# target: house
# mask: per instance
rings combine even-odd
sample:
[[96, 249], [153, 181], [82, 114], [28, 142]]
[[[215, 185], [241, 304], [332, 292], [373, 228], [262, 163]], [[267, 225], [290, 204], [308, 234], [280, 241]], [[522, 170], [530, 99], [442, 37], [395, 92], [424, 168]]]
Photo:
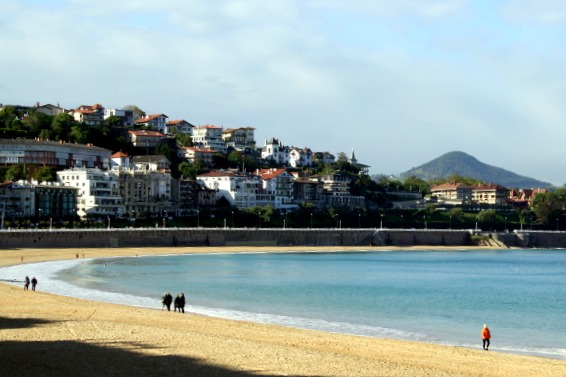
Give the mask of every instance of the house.
[[369, 174], [369, 170], [370, 166], [359, 163], [355, 156], [354, 150], [353, 148], [349, 159], [348, 160], [349, 163], [360, 170], [361, 173], [366, 175]]
[[281, 141], [275, 138], [271, 138], [270, 140], [265, 140], [264, 145], [261, 150], [261, 159], [267, 162], [271, 161], [274, 164], [287, 166], [289, 163], [289, 148], [282, 145]]
[[172, 213], [173, 183], [173, 179], [169, 171], [157, 171], [148, 169], [134, 170], [117, 170], [120, 194], [123, 199], [126, 213], [135, 221], [136, 218], [161, 217], [166, 213]]
[[134, 156], [131, 160], [131, 164], [134, 170], [149, 171], [170, 171], [170, 162], [165, 156], [159, 155], [141, 155], [139, 156]]
[[130, 137], [130, 140], [135, 147], [155, 147], [159, 145], [166, 136], [160, 132], [156, 131], [142, 130], [129, 130], [128, 133]]
[[195, 126], [188, 122], [184, 120], [173, 120], [167, 122], [164, 133], [167, 135], [173, 135], [180, 134], [191, 135], [193, 134], [193, 130]]
[[145, 127], [154, 130], [156, 130], [164, 135], [166, 132], [166, 126], [168, 117], [164, 114], [153, 114], [140, 118], [135, 121], [136, 128]]
[[540, 194], [544, 194], [550, 192], [546, 189], [536, 188], [538, 189], [513, 189], [509, 191], [509, 203], [515, 206], [526, 207], [530, 207], [533, 199], [536, 195]]
[[54, 116], [65, 112], [66, 110], [58, 106], [57, 106], [50, 104], [41, 105], [41, 107], [37, 102], [35, 109], [36, 111], [44, 114], [50, 116]]
[[85, 124], [89, 126], [96, 126], [101, 124], [104, 119], [104, 107], [99, 104], [95, 104], [91, 106], [87, 105], [81, 105], [78, 109], [70, 110], [69, 113], [77, 122]]
[[358, 196], [352, 195], [350, 187], [352, 179], [348, 176], [337, 173], [328, 173], [328, 174], [312, 176], [310, 179], [322, 182], [323, 200], [325, 205], [331, 207], [345, 207], [352, 208], [364, 206], [365, 200], [363, 196]]
[[260, 177], [262, 181], [262, 186], [266, 194], [273, 196], [274, 201], [273, 206], [279, 209], [285, 208], [288, 209], [295, 209], [299, 207], [295, 204], [293, 204], [293, 185], [294, 177], [285, 169], [279, 168], [281, 169], [262, 169], [256, 171], [256, 175]]
[[115, 153], [111, 156], [111, 160], [110, 163], [111, 169], [131, 169], [130, 158], [128, 154], [121, 151], [120, 151]]
[[473, 187], [472, 192], [472, 201], [478, 204], [482, 205], [491, 205], [500, 206], [508, 204], [509, 190], [501, 185], [494, 185], [490, 184], [488, 185], [480, 185]]
[[211, 166], [213, 163], [213, 156], [218, 152], [214, 150], [196, 147], [180, 147], [178, 153], [179, 157], [183, 158], [187, 160], [193, 164], [197, 158], [201, 160], [204, 166]]
[[319, 164], [334, 164], [336, 160], [334, 155], [328, 152], [315, 152], [312, 157], [313, 163], [315, 162]]
[[222, 138], [228, 148], [232, 148], [240, 151], [251, 150], [255, 150], [255, 146], [256, 144], [255, 140], [254, 135], [255, 128], [249, 127], [244, 127], [240, 128], [230, 128], [223, 130], [222, 134]]
[[289, 166], [297, 168], [300, 167], [308, 167], [312, 165], [312, 157], [313, 153], [309, 148], [305, 148], [289, 147], [289, 158], [288, 162]]
[[193, 132], [192, 139], [195, 146], [202, 148], [209, 149], [217, 151], [221, 153], [226, 153], [227, 149], [226, 144], [222, 138], [223, 127], [221, 127], [210, 125], [204, 125], [193, 128]]

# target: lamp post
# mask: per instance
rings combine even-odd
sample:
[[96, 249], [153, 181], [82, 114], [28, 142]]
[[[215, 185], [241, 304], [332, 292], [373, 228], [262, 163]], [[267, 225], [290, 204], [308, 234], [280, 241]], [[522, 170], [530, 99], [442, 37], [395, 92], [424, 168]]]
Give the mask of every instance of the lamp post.
[[232, 228], [234, 228], [234, 211], [231, 211]]
[[507, 229], [507, 216], [505, 216], [504, 219], [504, 230], [506, 233]]
[[50, 225], [49, 228], [51, 232], [52, 229], [52, 217], [50, 217]]
[[312, 230], [313, 224], [313, 213], [311, 213], [310, 216], [310, 227]]
[[358, 228], [361, 229], [361, 215], [359, 212], [358, 217]]
[[450, 220], [450, 228], [448, 229], [452, 230], [452, 215], [449, 216]]
[[385, 215], [381, 214], [380, 217], [381, 217], [380, 224], [380, 229], [383, 229], [383, 216]]
[[559, 231], [559, 220], [560, 219], [556, 218], [556, 230]]
[[197, 210], [197, 228], [201, 227], [200, 226], [200, 213], [198, 208]]
[[107, 216], [107, 222], [108, 220], [107, 227], [109, 230], [111, 226], [111, 221], [109, 216]]
[[401, 228], [404, 229], [404, 217], [405, 216], [401, 215]]
[[427, 227], [426, 216], [423, 216], [424, 228], [426, 231]]

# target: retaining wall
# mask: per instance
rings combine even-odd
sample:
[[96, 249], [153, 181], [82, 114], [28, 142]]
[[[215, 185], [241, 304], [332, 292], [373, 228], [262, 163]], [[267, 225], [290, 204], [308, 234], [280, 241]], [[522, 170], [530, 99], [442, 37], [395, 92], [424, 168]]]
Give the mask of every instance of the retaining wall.
[[[108, 247], [146, 247], [203, 246], [380, 246], [417, 246], [421, 245], [440, 246], [474, 246], [471, 240], [472, 230], [452, 230], [356, 229], [279, 229], [223, 228], [130, 228], [124, 229], [12, 230], [0, 230], [0, 248], [85, 248]], [[502, 233], [490, 234], [493, 238], [511, 247], [566, 248], [566, 232], [530, 232]]]

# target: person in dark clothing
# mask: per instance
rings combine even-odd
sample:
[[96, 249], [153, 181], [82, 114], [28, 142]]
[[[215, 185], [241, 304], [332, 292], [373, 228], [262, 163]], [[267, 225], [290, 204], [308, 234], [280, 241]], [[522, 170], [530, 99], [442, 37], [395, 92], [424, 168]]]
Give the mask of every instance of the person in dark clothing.
[[24, 286], [24, 290], [29, 290], [30, 281], [29, 276], [27, 276], [25, 277]]
[[180, 313], [180, 308], [179, 303], [180, 299], [179, 295], [177, 295], [174, 300], [174, 311], [176, 312], [178, 308], [179, 310]]
[[178, 302], [179, 308], [179, 313], [184, 313], [185, 302], [186, 302], [185, 298], [184, 293], [181, 293], [179, 297], [179, 304]]
[[36, 286], [38, 282], [36, 278], [34, 276], [31, 281], [32, 287], [32, 291], [35, 291]]
[[162, 298], [162, 302], [163, 306], [167, 308], [168, 311], [170, 311], [171, 304], [173, 300], [172, 295], [169, 293], [165, 293]]

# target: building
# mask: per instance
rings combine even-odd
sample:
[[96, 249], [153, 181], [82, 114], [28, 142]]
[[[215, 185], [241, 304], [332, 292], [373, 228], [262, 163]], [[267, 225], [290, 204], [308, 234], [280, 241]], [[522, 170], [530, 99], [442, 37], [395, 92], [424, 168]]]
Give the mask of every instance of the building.
[[66, 110], [58, 106], [56, 106], [51, 104], [39, 105], [39, 103], [37, 103], [35, 109], [35, 111], [42, 113], [49, 116], [53, 116], [57, 115], [61, 113], [65, 113], [67, 111]]
[[156, 217], [162, 217], [166, 213], [173, 213], [172, 202], [173, 189], [172, 191], [173, 179], [169, 172], [163, 172], [148, 170], [130, 170], [121, 170], [117, 171], [119, 183], [119, 193], [123, 199], [126, 213], [133, 219], [139, 218]]
[[167, 122], [164, 133], [167, 135], [173, 135], [180, 134], [191, 135], [193, 134], [193, 130], [195, 126], [188, 122], [184, 120], [173, 120]]
[[226, 153], [227, 151], [226, 145], [222, 137], [223, 128], [221, 127], [210, 125], [206, 125], [202, 126], [198, 126], [193, 129], [193, 134], [192, 138], [194, 146], [202, 148], [214, 150], [221, 153]]
[[129, 130], [128, 133], [130, 137], [130, 140], [135, 147], [155, 147], [159, 145], [165, 139], [165, 135], [160, 132], [156, 131], [144, 130]]
[[325, 205], [331, 207], [346, 207], [350, 208], [361, 207], [365, 206], [365, 200], [363, 196], [352, 196], [350, 187], [352, 179], [348, 176], [337, 173], [330, 173], [323, 175], [310, 177], [313, 179], [322, 182], [323, 198]]
[[110, 165], [111, 169], [130, 169], [131, 165], [130, 158], [128, 154], [121, 151], [114, 153], [111, 157]]
[[288, 165], [295, 168], [304, 167], [308, 167], [312, 166], [312, 158], [313, 152], [308, 148], [304, 148], [290, 147], [289, 152]]
[[138, 156], [134, 156], [131, 160], [131, 164], [134, 170], [153, 171], [169, 171], [171, 163], [165, 156], [159, 155], [142, 155]]
[[35, 165], [59, 168], [94, 168], [109, 169], [110, 165], [110, 161], [111, 151], [103, 148], [96, 147], [91, 144], [86, 145], [70, 143], [49, 141], [38, 139], [34, 140], [28, 139], [0, 139], [0, 166], [7, 166], [15, 164]]
[[243, 127], [241, 128], [231, 128], [223, 130], [222, 134], [222, 138], [225, 143], [226, 147], [241, 151], [254, 151], [256, 146], [254, 135], [255, 128], [249, 127]]
[[349, 159], [348, 160], [349, 163], [360, 170], [361, 173], [366, 175], [369, 174], [369, 170], [370, 166], [359, 163], [355, 156], [354, 149], [352, 149], [351, 155]]
[[431, 192], [433, 197], [437, 198], [438, 201], [449, 204], [458, 205], [466, 203], [472, 203], [480, 205], [486, 205], [499, 206], [508, 204], [509, 200], [509, 190], [503, 186], [497, 185], [467, 185], [460, 183], [446, 183], [431, 188]]
[[115, 171], [105, 171], [98, 169], [82, 169], [69, 169], [57, 172], [57, 178], [64, 186], [77, 188], [77, 214], [81, 217], [89, 216], [98, 217], [119, 217], [125, 214], [125, 209], [120, 191], [118, 175]]
[[164, 114], [153, 114], [140, 118], [135, 121], [136, 128], [145, 127], [153, 130], [157, 130], [159, 133], [166, 134], [166, 129], [167, 121], [168, 117]]
[[133, 127], [135, 123], [134, 118], [134, 114], [132, 110], [118, 109], [104, 109], [104, 113], [103, 117], [105, 121], [106, 120], [111, 117], [115, 117], [121, 120], [123, 126], [128, 128]]
[[104, 119], [104, 107], [99, 104], [95, 104], [91, 106], [85, 105], [81, 105], [78, 109], [70, 110], [69, 113], [77, 122], [85, 124], [89, 126], [96, 126], [101, 124]]
[[51, 182], [47, 184], [40, 184], [36, 182], [20, 181], [4, 183], [0, 185], [0, 209], [2, 212], [2, 219], [7, 218], [31, 218], [35, 220], [42, 218], [61, 218], [73, 216], [76, 212], [77, 192], [76, 188], [65, 187], [57, 183]]
[[328, 152], [315, 152], [312, 157], [313, 163], [324, 164], [334, 164], [336, 160], [334, 155]]
[[216, 200], [225, 199], [232, 205], [243, 209], [258, 206], [274, 205], [275, 201], [274, 196], [266, 192], [262, 185], [262, 181], [260, 177], [256, 175], [252, 175], [233, 170], [214, 171], [197, 176], [197, 181], [207, 188], [216, 192]]
[[295, 209], [299, 207], [293, 203], [293, 185], [294, 177], [285, 169], [261, 169], [255, 173], [262, 179], [262, 186], [265, 193], [273, 197], [273, 206], [278, 209]]
[[268, 140], [265, 140], [264, 145], [261, 150], [261, 159], [268, 163], [271, 162], [276, 165], [285, 166], [289, 165], [289, 148], [282, 145], [281, 141], [278, 139], [272, 138]]
[[197, 159], [201, 160], [204, 166], [212, 166], [213, 162], [213, 156], [218, 152], [214, 150], [196, 147], [181, 147], [178, 151], [178, 156], [192, 163], [194, 163]]

